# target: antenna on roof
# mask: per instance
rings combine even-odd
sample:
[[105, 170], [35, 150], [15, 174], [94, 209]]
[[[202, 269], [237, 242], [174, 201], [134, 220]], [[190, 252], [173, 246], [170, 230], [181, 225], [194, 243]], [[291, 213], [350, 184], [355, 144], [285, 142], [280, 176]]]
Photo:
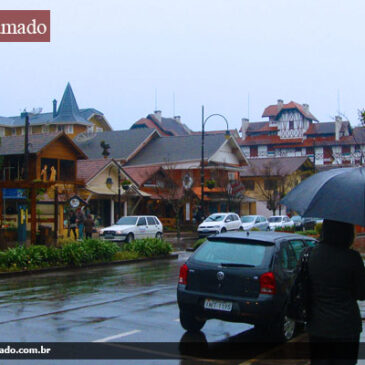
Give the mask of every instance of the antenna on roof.
[[247, 117], [250, 121], [250, 95], [248, 92], [248, 104], [247, 109], [248, 109], [247, 113]]
[[340, 115], [341, 115], [340, 102], [340, 92], [338, 88], [337, 93], [337, 109], [338, 107], [337, 114]]
[[30, 114], [35, 115], [36, 115], [41, 113], [43, 109], [40, 107], [36, 107], [38, 108], [33, 108], [31, 112], [30, 113]]

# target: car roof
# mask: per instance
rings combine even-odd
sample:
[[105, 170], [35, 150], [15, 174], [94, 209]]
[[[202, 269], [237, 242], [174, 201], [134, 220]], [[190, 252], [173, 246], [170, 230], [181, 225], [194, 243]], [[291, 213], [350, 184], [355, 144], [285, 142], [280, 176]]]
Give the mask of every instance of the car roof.
[[307, 239], [312, 240], [312, 238], [306, 236], [293, 233], [279, 232], [250, 231], [242, 232], [234, 231], [236, 232], [228, 232], [208, 237], [208, 241], [210, 237], [214, 240], [216, 238], [225, 238], [237, 240], [246, 240], [248, 239], [252, 241], [268, 242], [275, 243], [281, 240], [286, 239]]

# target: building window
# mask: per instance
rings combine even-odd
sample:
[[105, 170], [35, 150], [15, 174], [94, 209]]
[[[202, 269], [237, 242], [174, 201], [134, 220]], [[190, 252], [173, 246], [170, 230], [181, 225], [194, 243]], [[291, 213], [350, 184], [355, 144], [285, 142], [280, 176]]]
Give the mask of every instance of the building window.
[[276, 190], [277, 188], [277, 181], [273, 179], [265, 179], [264, 182], [264, 189], [267, 190]]
[[60, 132], [64, 131], [64, 125], [58, 125], [57, 127], [57, 131]]
[[256, 146], [251, 146], [250, 149], [250, 157], [257, 157], [258, 155], [258, 147]]
[[42, 128], [42, 133], [49, 133], [49, 125], [43, 125]]
[[4, 137], [5, 135], [5, 128], [1, 127], [0, 128], [0, 137]]
[[289, 130], [293, 130], [294, 128], [294, 122], [295, 121], [291, 120], [289, 122]]
[[73, 134], [73, 125], [66, 125], [65, 133], [66, 132], [68, 134]]
[[236, 173], [234, 172], [230, 172], [229, 171], [228, 176], [229, 181], [234, 181], [236, 177]]
[[253, 180], [245, 180], [244, 182], [243, 180], [243, 184], [246, 190], [251, 190], [251, 191], [255, 190], [255, 181]]
[[88, 126], [87, 129], [87, 133], [93, 133], [93, 126]]
[[11, 131], [12, 136], [16, 136], [16, 128], [12, 128]]
[[99, 127], [97, 127], [95, 128], [96, 132], [103, 132], [103, 128]]
[[350, 151], [350, 146], [342, 146], [342, 153], [345, 154], [350, 154], [351, 150]]
[[60, 160], [60, 167], [59, 180], [66, 181], [73, 181], [75, 178], [75, 161], [71, 160]]

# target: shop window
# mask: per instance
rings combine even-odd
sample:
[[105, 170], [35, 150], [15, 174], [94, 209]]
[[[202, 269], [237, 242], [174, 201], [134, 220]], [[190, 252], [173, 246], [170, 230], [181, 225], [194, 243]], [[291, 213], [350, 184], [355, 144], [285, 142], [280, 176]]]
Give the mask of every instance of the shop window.
[[255, 182], [252, 180], [246, 180], [243, 182], [243, 186], [244, 185], [246, 190], [251, 190], [252, 192], [255, 188]]
[[63, 181], [73, 181], [75, 178], [75, 161], [71, 160], [60, 160], [60, 170], [59, 179]]

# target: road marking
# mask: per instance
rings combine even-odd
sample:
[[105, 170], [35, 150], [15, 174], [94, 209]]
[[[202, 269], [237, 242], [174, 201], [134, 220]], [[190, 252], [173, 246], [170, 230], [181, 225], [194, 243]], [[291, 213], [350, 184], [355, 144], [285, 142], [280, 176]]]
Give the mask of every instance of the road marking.
[[107, 342], [111, 340], [113, 340], [124, 337], [140, 332], [142, 332], [139, 330], [133, 330], [131, 331], [122, 333], [112, 336], [111, 336], [104, 338], [93, 341], [94, 342]]

